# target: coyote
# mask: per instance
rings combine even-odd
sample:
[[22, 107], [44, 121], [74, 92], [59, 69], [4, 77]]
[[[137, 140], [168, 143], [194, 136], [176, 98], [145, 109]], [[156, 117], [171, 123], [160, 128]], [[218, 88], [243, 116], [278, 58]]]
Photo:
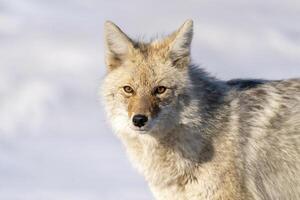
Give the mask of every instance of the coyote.
[[125, 146], [130, 159], [133, 164], [145, 178], [156, 199], [161, 200], [248, 200], [252, 199], [289, 200], [300, 200], [300, 79], [278, 80], [274, 81], [260, 80], [248, 80], [238, 79], [227, 81], [218, 80], [207, 73], [202, 69], [191, 63], [190, 51], [193, 32], [193, 20], [188, 20], [176, 31], [166, 37], [144, 42], [131, 39], [120, 28], [110, 21], [105, 22], [105, 43], [106, 47], [105, 60], [108, 71], [104, 79], [101, 91], [108, 117], [114, 130]]

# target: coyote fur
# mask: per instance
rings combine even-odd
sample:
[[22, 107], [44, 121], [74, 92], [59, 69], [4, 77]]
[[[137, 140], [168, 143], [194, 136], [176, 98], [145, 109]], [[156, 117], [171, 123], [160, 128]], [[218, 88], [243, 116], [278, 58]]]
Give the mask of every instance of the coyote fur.
[[262, 200], [300, 200], [300, 79], [278, 80], [274, 81], [237, 79], [228, 81], [222, 81], [213, 77], [200, 68], [191, 63], [190, 51], [193, 32], [193, 20], [188, 20], [176, 31], [166, 37], [145, 42], [134, 40], [129, 37], [117, 26], [109, 21], [105, 23], [105, 44], [106, 48], [105, 57], [107, 72], [103, 82], [101, 91], [108, 117], [114, 130], [125, 146], [129, 157], [132, 163], [145, 178], [156, 199], [161, 200], [249, 200], [253, 199]]

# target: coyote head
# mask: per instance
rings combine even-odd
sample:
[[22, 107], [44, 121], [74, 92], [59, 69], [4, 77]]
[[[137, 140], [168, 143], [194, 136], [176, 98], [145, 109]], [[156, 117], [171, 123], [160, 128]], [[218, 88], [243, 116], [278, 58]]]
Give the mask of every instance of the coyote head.
[[179, 123], [181, 106], [186, 94], [190, 84], [188, 72], [188, 66], [190, 62], [190, 49], [193, 32], [193, 22], [189, 19], [176, 31], [165, 38], [148, 42], [137, 42], [128, 37], [121, 29], [111, 22], [105, 22], [105, 42], [106, 46], [105, 59], [108, 72], [103, 83], [103, 88], [104, 98], [108, 114], [113, 126], [117, 132], [152, 133], [164, 132], [170, 130]]

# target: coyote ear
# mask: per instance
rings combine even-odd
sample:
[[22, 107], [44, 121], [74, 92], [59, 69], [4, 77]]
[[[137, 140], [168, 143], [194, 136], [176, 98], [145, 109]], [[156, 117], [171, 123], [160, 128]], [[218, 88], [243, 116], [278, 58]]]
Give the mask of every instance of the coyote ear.
[[171, 35], [173, 38], [170, 44], [170, 49], [169, 54], [174, 64], [182, 66], [184, 65], [188, 65], [190, 60], [190, 53], [191, 43], [193, 35], [193, 21], [191, 20], [187, 20], [176, 32]]
[[129, 37], [116, 25], [113, 23], [109, 21], [108, 20], [105, 24], [104, 28], [106, 52], [105, 53], [105, 60], [107, 67], [108, 65], [109, 70], [112, 70], [117, 67], [121, 65], [124, 58], [128, 55], [130, 48], [133, 48], [133, 43]]

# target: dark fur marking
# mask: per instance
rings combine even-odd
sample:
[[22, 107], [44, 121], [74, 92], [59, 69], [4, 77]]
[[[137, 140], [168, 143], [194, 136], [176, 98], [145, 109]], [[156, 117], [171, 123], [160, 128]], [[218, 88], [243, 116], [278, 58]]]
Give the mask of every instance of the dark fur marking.
[[229, 86], [237, 88], [239, 90], [245, 90], [249, 89], [254, 88], [267, 82], [266, 80], [256, 79], [234, 79], [230, 80], [226, 82]]

